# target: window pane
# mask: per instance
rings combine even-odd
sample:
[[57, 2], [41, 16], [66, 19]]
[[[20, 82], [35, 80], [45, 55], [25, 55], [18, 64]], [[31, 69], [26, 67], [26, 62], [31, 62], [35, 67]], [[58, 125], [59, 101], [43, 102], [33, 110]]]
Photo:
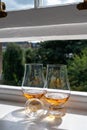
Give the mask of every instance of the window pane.
[[[1, 0], [6, 3], [6, 9], [7, 11], [16, 10], [20, 10], [32, 8], [34, 7], [34, 0], [9, 0], [11, 1], [7, 0]], [[46, 6], [51, 6], [58, 5], [69, 4], [74, 3], [81, 2], [84, 0], [40, 0], [40, 1], [41, 2], [43, 7]], [[39, 0], [36, 0], [38, 1], [39, 1]]]
[[[43, 63], [43, 64], [45, 68], [47, 64], [66, 64], [68, 69], [68, 73], [70, 84], [71, 90], [78, 91], [86, 91], [87, 93], [87, 40], [56, 40], [54, 41], [45, 41], [41, 42], [39, 41], [33, 42], [35, 41], [30, 42], [26, 42], [8, 43], [3, 43], [2, 49], [3, 55], [2, 75], [1, 80], [1, 84], [5, 84], [15, 86], [20, 86], [22, 83], [24, 68], [23, 68], [25, 63]], [[11, 44], [10, 45], [10, 46], [7, 45]], [[20, 65], [19, 63], [20, 61]]]

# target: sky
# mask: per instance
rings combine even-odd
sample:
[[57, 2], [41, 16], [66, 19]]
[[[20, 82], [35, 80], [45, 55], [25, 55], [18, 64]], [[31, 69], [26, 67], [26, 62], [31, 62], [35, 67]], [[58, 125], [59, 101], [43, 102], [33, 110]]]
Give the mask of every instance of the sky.
[[[33, 8], [34, 6], [34, 0], [0, 0], [6, 3], [6, 9], [7, 11], [14, 10], [19, 10]], [[45, 6], [49, 5], [48, 6], [52, 5], [50, 6], [57, 4], [61, 5], [64, 4], [72, 3], [84, 1], [82, 0], [43, 0], [43, 5]]]

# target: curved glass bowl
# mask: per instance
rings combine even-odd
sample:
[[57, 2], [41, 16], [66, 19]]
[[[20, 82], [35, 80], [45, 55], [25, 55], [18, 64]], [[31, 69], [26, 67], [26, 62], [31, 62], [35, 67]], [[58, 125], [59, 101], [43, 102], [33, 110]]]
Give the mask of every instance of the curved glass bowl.
[[47, 73], [46, 77], [47, 83], [47, 92], [44, 96], [45, 101], [49, 104], [49, 114], [59, 116], [63, 116], [64, 114], [64, 106], [65, 104], [68, 100], [70, 96], [70, 88], [67, 72], [67, 66], [65, 65], [49, 65], [51, 64], [47, 65]]
[[22, 85], [22, 89], [24, 97], [26, 97], [28, 99], [26, 103], [25, 104], [25, 110], [26, 114], [28, 117], [32, 117], [34, 118], [38, 117], [42, 115], [44, 115], [44, 103], [42, 102], [42, 98], [44, 95], [45, 93], [46, 95], [46, 90], [44, 88], [45, 83], [43, 73], [43, 65], [41, 64], [25, 64], [25, 68], [23, 80]]

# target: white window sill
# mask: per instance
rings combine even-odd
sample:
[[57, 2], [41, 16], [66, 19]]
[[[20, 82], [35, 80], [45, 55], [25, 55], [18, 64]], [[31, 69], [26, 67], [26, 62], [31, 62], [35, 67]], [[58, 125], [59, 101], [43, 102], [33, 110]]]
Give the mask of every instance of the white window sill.
[[23, 96], [22, 90], [21, 87], [16, 86], [18, 87], [5, 85], [0, 85], [0, 99], [4, 100], [13, 101], [20, 102], [24, 102], [26, 100]]
[[46, 130], [52, 130], [56, 128], [56, 130], [87, 130], [87, 124], [86, 126], [87, 120], [87, 93], [85, 92], [71, 92], [71, 96], [70, 97], [69, 102], [67, 102], [66, 107], [67, 105], [67, 110], [65, 116], [61, 118], [56, 118], [49, 120], [49, 118], [37, 119], [34, 122], [25, 116], [24, 108], [25, 100], [26, 100], [22, 95], [21, 87], [17, 87], [11, 86], [0, 85], [0, 130], [14, 130], [18, 129], [25, 130]]
[[0, 100], [0, 130], [17, 130], [15, 129], [20, 130], [87, 130], [87, 109], [85, 110], [73, 109], [67, 108], [67, 110], [64, 116], [64, 117], [60, 118], [56, 117], [58, 118], [50, 117], [52, 118], [45, 116], [47, 117], [42, 118], [38, 118], [35, 120], [34, 121], [29, 118], [28, 119], [25, 115], [24, 107], [24, 103], [9, 101], [4, 101]]
[[[24, 98], [23, 95], [21, 88], [22, 87], [17, 87], [4, 85], [0, 85], [0, 99], [3, 100], [13, 101], [20, 102], [25, 102], [26, 100], [25, 96]], [[71, 91], [71, 94], [68, 102], [66, 103], [66, 107], [71, 108], [78, 109], [82, 110], [80, 109], [85, 110], [87, 110], [87, 92], [81, 92]]]

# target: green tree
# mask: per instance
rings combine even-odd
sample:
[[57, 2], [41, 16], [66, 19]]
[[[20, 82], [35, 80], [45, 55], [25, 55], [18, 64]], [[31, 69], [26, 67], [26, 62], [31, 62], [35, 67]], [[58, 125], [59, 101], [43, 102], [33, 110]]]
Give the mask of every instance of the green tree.
[[40, 59], [38, 52], [38, 49], [27, 48], [25, 51], [25, 63], [37, 63], [41, 60]]
[[51, 64], [54, 63], [63, 64], [67, 64], [67, 61], [71, 58], [72, 61], [72, 58], [70, 56], [71, 53], [72, 55], [75, 54], [79, 55], [81, 54], [81, 50], [85, 48], [86, 46], [87, 48], [87, 41], [83, 40], [61, 40], [63, 41], [59, 40], [58, 41], [56, 40], [54, 41], [49, 41], [41, 42], [40, 44], [40, 48], [38, 50], [38, 54], [40, 58], [39, 60], [44, 64], [51, 63]]
[[34, 56], [33, 51], [33, 49], [29, 48], [28, 47], [25, 51], [25, 63], [32, 63], [33, 61]]
[[7, 46], [7, 47], [3, 55], [3, 76], [4, 84], [13, 85], [20, 85], [21, 83], [24, 71], [23, 58], [23, 52], [20, 46], [14, 43], [9, 43]]
[[70, 61], [68, 67], [69, 65], [68, 70], [69, 74], [69, 78], [71, 86], [71, 89], [74, 90], [83, 91], [87, 91], [87, 47], [84, 49], [83, 49], [80, 55], [80, 56], [75, 54], [73, 58], [73, 61]]
[[65, 52], [66, 54], [65, 49], [65, 47], [67, 43], [65, 43], [62, 41], [46, 41], [41, 43], [40, 44], [40, 48], [38, 50], [38, 54], [39, 54], [41, 58], [40, 57], [40, 61], [44, 64], [51, 63], [49, 64], [56, 63], [62, 63], [60, 64], [65, 63], [66, 65], [66, 57]]

